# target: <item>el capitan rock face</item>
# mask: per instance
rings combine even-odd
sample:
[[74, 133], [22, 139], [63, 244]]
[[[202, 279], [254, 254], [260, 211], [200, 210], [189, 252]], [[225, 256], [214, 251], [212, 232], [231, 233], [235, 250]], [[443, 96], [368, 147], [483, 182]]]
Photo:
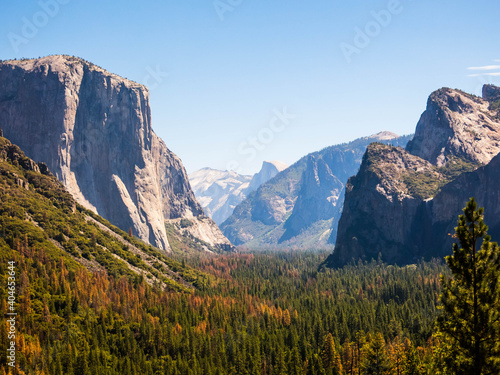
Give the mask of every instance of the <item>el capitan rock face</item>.
[[211, 238], [210, 245], [227, 247], [229, 242], [203, 213], [190, 188], [186, 173], [179, 158], [170, 151], [163, 142], [152, 130], [148, 91], [146, 87], [108, 72], [81, 59], [67, 56], [50, 56], [40, 59], [12, 61], [4, 61], [0, 66], [0, 123], [6, 136], [25, 150], [32, 159], [43, 161], [76, 199], [82, 205], [95, 211], [114, 224], [125, 230], [131, 227], [136, 236], [162, 249], [169, 250], [164, 221], [197, 217], [195, 230], [206, 234], [205, 239]]
[[498, 94], [498, 87], [485, 87], [483, 99], [456, 90], [442, 89], [431, 94], [428, 105], [419, 122], [413, 140], [408, 143], [406, 150], [375, 144], [369, 146], [357, 175], [349, 180], [343, 211], [339, 224], [335, 251], [325, 262], [326, 266], [338, 267], [357, 259], [370, 260], [381, 256], [384, 261], [401, 264], [416, 262], [421, 258], [441, 257], [451, 252], [452, 237], [447, 234], [452, 233], [462, 208], [470, 197], [475, 196], [480, 205], [484, 205], [492, 228], [500, 235], [499, 219], [494, 219], [499, 207], [500, 186], [498, 182], [500, 163], [497, 155], [500, 151], [500, 122], [494, 100]]

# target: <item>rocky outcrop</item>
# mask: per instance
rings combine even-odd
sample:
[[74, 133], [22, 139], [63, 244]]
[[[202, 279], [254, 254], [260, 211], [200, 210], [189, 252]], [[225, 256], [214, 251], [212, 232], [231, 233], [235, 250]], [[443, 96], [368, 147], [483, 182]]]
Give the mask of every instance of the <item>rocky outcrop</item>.
[[334, 174], [329, 165], [323, 158], [319, 158], [315, 156], [308, 156], [307, 163], [302, 179], [301, 188], [291, 214], [284, 225], [285, 231], [278, 243], [282, 243], [293, 238], [295, 236], [305, 230], [318, 221], [323, 221], [332, 219], [338, 216], [341, 205], [339, 201], [344, 185]]
[[482, 91], [482, 98], [492, 103], [498, 102], [500, 99], [500, 88], [496, 86], [490, 84], [486, 84], [485, 86], [484, 84]]
[[[487, 164], [500, 150], [500, 121], [490, 110], [490, 101], [467, 94], [461, 91], [444, 88], [431, 94], [428, 100], [427, 106], [418, 123], [413, 140], [408, 143], [407, 150], [411, 153], [439, 166], [444, 165], [452, 157], [459, 157], [476, 163]], [[487, 94], [496, 91], [491, 89], [486, 89]]]
[[272, 178], [287, 167], [283, 162], [277, 161], [268, 162], [264, 160], [261, 170], [253, 176], [241, 175], [233, 171], [221, 171], [209, 168], [204, 168], [190, 174], [189, 179], [196, 197], [207, 215], [213, 219], [218, 225], [222, 224], [233, 212], [235, 207], [245, 199], [247, 195]]
[[443, 177], [431, 163], [410, 154], [403, 149], [375, 143], [368, 146], [359, 171], [355, 177], [350, 178], [347, 184], [343, 211], [339, 222], [337, 240], [334, 253], [327, 260], [328, 266], [337, 266], [346, 264], [353, 259], [367, 260], [377, 258], [380, 253], [383, 260], [392, 263], [400, 262], [401, 258], [414, 260], [418, 255], [418, 244], [407, 243], [416, 227], [423, 223], [419, 214], [424, 197], [413, 196], [411, 182], [407, 179], [409, 170], [414, 174], [427, 175], [431, 181], [438, 181]]
[[[479, 206], [485, 207], [485, 221], [489, 227], [489, 234], [495, 239], [500, 239], [500, 155], [497, 155], [490, 163], [471, 172], [465, 172], [452, 181], [444, 185], [434, 197], [426, 199], [408, 194], [408, 187], [400, 181], [405, 181], [405, 169], [400, 170], [401, 174], [384, 172], [384, 175], [372, 175], [361, 170], [348, 184], [344, 209], [339, 225], [339, 235], [335, 251], [326, 261], [326, 266], [335, 267], [344, 265], [352, 261], [376, 259], [380, 256], [382, 260], [389, 263], [406, 264], [436, 257], [443, 257], [450, 254], [454, 240], [452, 235], [457, 224], [457, 219], [466, 203], [471, 197], [475, 197]], [[408, 158], [414, 158], [413, 163], [421, 164], [424, 172], [446, 180], [446, 176], [438, 174], [441, 169], [431, 166], [421, 159], [404, 153], [401, 158], [397, 158], [399, 163]], [[382, 185], [389, 186], [394, 196], [386, 195]], [[386, 150], [394, 156], [401, 152]], [[380, 198], [381, 192], [387, 199]]]
[[[25, 171], [27, 171], [44, 174], [44, 175], [54, 177], [50, 172], [45, 164], [40, 162], [36, 163], [36, 162], [25, 156], [24, 152], [16, 145], [10, 143], [7, 139], [0, 135], [0, 161], [5, 161], [19, 167]], [[11, 177], [15, 180], [16, 184], [28, 190], [30, 184], [28, 180], [23, 178], [16, 173], [4, 170], [0, 174]]]
[[[32, 159], [43, 161], [80, 204], [94, 211], [124, 230], [132, 229], [134, 235], [162, 249], [169, 250], [165, 227], [165, 221], [186, 217], [200, 217], [200, 223], [207, 231], [216, 230], [209, 219], [205, 217], [189, 186], [187, 175], [179, 158], [170, 151], [163, 142], [152, 130], [148, 91], [146, 87], [108, 72], [81, 59], [67, 56], [49, 56], [42, 59], [10, 61], [3, 62], [0, 66], [0, 122], [7, 137], [24, 149]], [[214, 235], [224, 246], [230, 243], [219, 232]]]
[[382, 132], [372, 136], [362, 138], [346, 144], [329, 147], [317, 152], [307, 155], [263, 185], [255, 192], [249, 195], [246, 200], [236, 207], [232, 216], [220, 226], [224, 233], [233, 243], [255, 248], [270, 247], [325, 247], [336, 238], [336, 230], [342, 208], [344, 188], [348, 178], [357, 172], [364, 152], [368, 144], [377, 141], [399, 145], [405, 145], [410, 137], [401, 137], [389, 132]]
[[450, 252], [453, 237], [445, 234], [453, 234], [457, 223], [458, 215], [462, 213], [463, 208], [470, 197], [475, 197], [479, 207], [485, 207], [485, 223], [489, 226], [488, 234], [492, 236], [493, 241], [500, 241], [500, 155], [497, 155], [485, 166], [479, 168], [472, 172], [462, 174], [456, 179], [445, 186], [442, 189], [434, 198], [427, 203], [428, 220], [432, 229], [432, 234], [427, 238], [433, 238], [433, 241], [428, 241], [426, 245], [432, 255], [441, 253], [444, 249], [446, 253]]
[[494, 87], [485, 87], [485, 96], [481, 99], [457, 90], [441, 89], [430, 95], [427, 108], [420, 120], [414, 137], [405, 150], [375, 144], [368, 147], [358, 174], [349, 180], [343, 211], [339, 224], [335, 252], [324, 262], [328, 266], [337, 267], [358, 259], [369, 260], [380, 256], [385, 262], [402, 264], [415, 262], [422, 258], [441, 257], [451, 252], [452, 237], [448, 235], [454, 232], [458, 216], [469, 197], [474, 196], [485, 206], [494, 228], [498, 228], [499, 220], [493, 218], [498, 212], [498, 198], [500, 194], [497, 178], [500, 162], [496, 156], [500, 151], [500, 124], [493, 104], [499, 89]]
[[27, 171], [31, 171], [43, 174], [48, 176], [52, 176], [45, 163], [39, 162], [37, 163], [25, 156], [23, 151], [16, 145], [12, 144], [6, 140], [1, 140], [0, 143], [1, 146], [0, 151], [0, 160], [7, 160], [14, 164], [19, 166]]

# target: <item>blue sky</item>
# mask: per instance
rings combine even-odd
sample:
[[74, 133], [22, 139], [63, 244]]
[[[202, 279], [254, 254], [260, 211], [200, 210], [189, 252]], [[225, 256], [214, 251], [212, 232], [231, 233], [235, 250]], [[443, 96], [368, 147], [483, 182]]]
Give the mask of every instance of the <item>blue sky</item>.
[[[2, 2], [0, 16], [0, 59], [66, 54], [80, 56], [110, 71], [149, 86], [154, 130], [181, 159], [189, 172], [206, 166], [218, 169], [232, 168], [247, 174], [257, 172], [263, 160], [279, 160], [291, 164], [306, 154], [328, 146], [386, 130], [401, 134], [412, 133], [430, 93], [445, 85], [479, 95], [482, 83], [500, 83], [500, 26], [500, 1], [433, 0], [349, 0], [284, 1], [266, 0], [183, 0], [151, 1], [43, 0], [36, 1]], [[22, 30], [27, 21], [34, 24], [35, 30]]]

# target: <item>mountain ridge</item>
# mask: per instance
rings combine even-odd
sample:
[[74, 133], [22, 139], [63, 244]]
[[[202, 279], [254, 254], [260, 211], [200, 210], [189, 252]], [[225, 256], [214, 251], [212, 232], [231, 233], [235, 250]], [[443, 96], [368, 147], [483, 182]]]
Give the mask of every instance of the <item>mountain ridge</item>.
[[[325, 260], [325, 265], [333, 267], [343, 266], [351, 261], [376, 259], [380, 255], [385, 262], [401, 264], [413, 263], [422, 258], [441, 257], [450, 253], [452, 240], [446, 234], [452, 232], [461, 209], [471, 196], [484, 197], [484, 201], [493, 202], [498, 190], [494, 184], [474, 188], [469, 179], [478, 179], [480, 175], [483, 181], [494, 181], [494, 167], [498, 165], [498, 154], [500, 150], [500, 119], [493, 99], [500, 97], [500, 88], [485, 86], [483, 99], [460, 91], [444, 88], [433, 92], [429, 97], [428, 104], [417, 125], [415, 135], [404, 150], [386, 146], [371, 145], [366, 151], [358, 174], [349, 180], [342, 217], [339, 222], [335, 251]], [[496, 207], [489, 205], [485, 209], [496, 211]]]
[[[254, 248], [271, 248], [287, 246], [294, 248], [317, 247], [330, 247], [331, 238], [336, 237], [336, 225], [342, 208], [344, 184], [358, 169], [364, 150], [369, 143], [378, 140], [389, 143], [406, 144], [409, 136], [397, 137], [395, 133], [381, 132], [371, 136], [360, 138], [348, 143], [328, 147], [305, 156], [261, 186], [236, 207], [232, 215], [220, 227], [233, 244]], [[322, 196], [315, 204], [318, 209], [328, 211], [328, 214], [312, 215], [307, 208], [310, 202], [315, 202], [314, 196]], [[330, 182], [338, 179], [343, 186], [338, 185], [336, 189], [331, 189]], [[310, 174], [309, 183], [304, 184], [304, 174], [308, 170]]]
[[75, 199], [55, 177], [44, 163], [37, 163], [25, 156], [24, 152], [6, 138], [0, 136], [0, 196], [2, 203], [0, 211], [0, 225], [2, 229], [0, 239], [0, 247], [7, 246], [11, 248], [17, 248], [21, 239], [26, 252], [29, 247], [43, 249], [47, 257], [60, 261], [63, 259], [70, 268], [84, 267], [93, 273], [106, 272], [112, 275], [132, 278], [142, 275], [148, 284], [178, 291], [191, 292], [203, 279], [202, 275], [165, 256], [159, 250], [143, 243], [77, 203]]
[[232, 213], [234, 209], [239, 203], [245, 199], [247, 195], [281, 171], [288, 167], [285, 163], [278, 161], [264, 161], [259, 172], [251, 176], [241, 175], [234, 171], [222, 171], [210, 168], [203, 168], [194, 172], [189, 175], [190, 183], [197, 199], [205, 211], [206, 214], [210, 217], [219, 225], [227, 219]]

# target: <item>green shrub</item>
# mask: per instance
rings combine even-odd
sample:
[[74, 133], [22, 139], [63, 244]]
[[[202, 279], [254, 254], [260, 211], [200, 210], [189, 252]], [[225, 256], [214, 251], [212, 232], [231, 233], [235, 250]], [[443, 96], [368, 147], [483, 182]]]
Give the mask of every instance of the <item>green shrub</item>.
[[194, 224], [188, 219], [183, 218], [182, 220], [181, 218], [180, 225], [182, 229], [187, 228], [192, 226]]

